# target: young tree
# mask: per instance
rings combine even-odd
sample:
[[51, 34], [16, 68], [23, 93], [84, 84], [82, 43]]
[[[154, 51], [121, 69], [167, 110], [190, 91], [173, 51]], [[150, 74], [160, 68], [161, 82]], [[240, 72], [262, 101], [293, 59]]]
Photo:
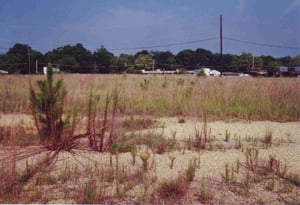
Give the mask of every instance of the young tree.
[[40, 91], [37, 94], [30, 83], [30, 94], [29, 98], [33, 116], [38, 133], [41, 141], [49, 148], [53, 150], [69, 149], [72, 143], [73, 133], [75, 126], [75, 115], [73, 115], [73, 120], [68, 131], [66, 128], [70, 123], [71, 116], [69, 115], [64, 121], [62, 118], [63, 115], [64, 99], [67, 93], [63, 85], [63, 80], [58, 80], [55, 84], [53, 81], [53, 71], [50, 63], [47, 68], [47, 76], [46, 80], [40, 80], [36, 82]]

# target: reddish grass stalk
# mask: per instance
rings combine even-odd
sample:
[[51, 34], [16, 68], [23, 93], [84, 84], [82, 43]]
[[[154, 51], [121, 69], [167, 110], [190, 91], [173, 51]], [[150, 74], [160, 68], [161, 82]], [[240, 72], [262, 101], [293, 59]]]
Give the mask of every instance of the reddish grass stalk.
[[110, 99], [108, 93], [107, 94], [105, 102], [104, 113], [104, 118], [102, 123], [102, 127], [100, 135], [99, 150], [99, 151], [103, 151], [104, 145], [104, 139], [107, 126], [107, 122], [108, 108], [110, 103]]

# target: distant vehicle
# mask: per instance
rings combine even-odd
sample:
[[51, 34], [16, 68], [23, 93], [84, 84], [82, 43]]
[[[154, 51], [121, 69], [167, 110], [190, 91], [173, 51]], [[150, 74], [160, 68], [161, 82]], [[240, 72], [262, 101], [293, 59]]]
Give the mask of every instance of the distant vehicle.
[[203, 71], [206, 76], [220, 76], [221, 74], [219, 71], [210, 69], [211, 68], [200, 68], [202, 69], [198, 69], [194, 71], [194, 74], [198, 74], [197, 73], [201, 71], [199, 70], [203, 70]]
[[249, 74], [241, 73], [238, 75], [241, 77], [249, 77], [250, 75]]
[[4, 70], [0, 70], [0, 74], [8, 74], [8, 72]]
[[143, 69], [139, 71], [143, 74], [175, 74], [179, 73], [179, 72], [178, 68], [177, 70], [167, 70], [169, 71], [159, 69], [147, 71]]
[[288, 67], [286, 66], [280, 66], [279, 69], [280, 72], [288, 72]]
[[250, 77], [251, 75], [244, 73], [229, 72], [224, 72], [223, 71], [222, 76], [235, 76], [246, 77]]
[[[60, 69], [58, 68], [54, 68], [53, 66], [52, 70], [53, 68], [53, 72], [60, 72]], [[43, 74], [47, 74], [47, 67], [43, 67]]]

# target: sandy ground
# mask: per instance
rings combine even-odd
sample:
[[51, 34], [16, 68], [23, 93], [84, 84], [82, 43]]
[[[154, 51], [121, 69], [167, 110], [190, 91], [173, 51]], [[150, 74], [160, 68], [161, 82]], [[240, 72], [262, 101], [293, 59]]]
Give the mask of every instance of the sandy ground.
[[[231, 140], [240, 137], [245, 145], [247, 138], [263, 138], [267, 132], [271, 132], [273, 137], [273, 145], [269, 148], [259, 150], [259, 158], [264, 159], [268, 159], [270, 155], [276, 156], [276, 158], [286, 162], [288, 168], [288, 172], [295, 173], [300, 176], [300, 122], [284, 122], [284, 123], [265, 121], [231, 121], [226, 122], [222, 121], [207, 122], [207, 131], [209, 136], [219, 142], [224, 141], [226, 131], [230, 132]], [[237, 160], [241, 162], [245, 162], [245, 154], [239, 149], [230, 148], [225, 150], [213, 149], [213, 151], [206, 150], [198, 152], [187, 150], [183, 151], [182, 149], [161, 155], [155, 154], [155, 164], [157, 179], [158, 183], [168, 178], [173, 177], [186, 170], [190, 162], [200, 158], [200, 165], [197, 170], [193, 183], [191, 185], [191, 190], [183, 203], [200, 203], [193, 196], [199, 189], [199, 184], [203, 177], [221, 182], [225, 165], [234, 166]], [[228, 204], [251, 203], [256, 203], [260, 200], [266, 203], [283, 203], [278, 199], [278, 195], [264, 189], [264, 184], [253, 185], [251, 189], [251, 195], [247, 198], [234, 194], [225, 188], [216, 188], [213, 182], [210, 182], [210, 188], [214, 193], [213, 199], [212, 203], [224, 203]], [[171, 138], [175, 136], [176, 140], [182, 144], [195, 135], [195, 129], [203, 130], [204, 124], [201, 120], [194, 118], [188, 118], [185, 123], [178, 123], [178, 118], [159, 118], [161, 127], [137, 132], [141, 133], [150, 131], [160, 133], [167, 138]], [[60, 153], [59, 159], [56, 165], [56, 170], [52, 172], [56, 175], [67, 167], [77, 166], [83, 170], [88, 166], [109, 167], [110, 153], [99, 153], [86, 150], [76, 150], [76, 160], [70, 153], [64, 152]], [[0, 126], [11, 126], [19, 124], [32, 130], [33, 125], [31, 117], [27, 115], [0, 115]], [[130, 153], [123, 153], [119, 155], [119, 161], [122, 166], [131, 167], [131, 162], [132, 158]], [[71, 199], [61, 199], [59, 193], [49, 203], [77, 203]], [[176, 155], [174, 168], [170, 169], [169, 154]], [[299, 187], [294, 189], [290, 194], [295, 195], [300, 201], [300, 192]], [[142, 164], [141, 160], [137, 157], [137, 164], [133, 167], [137, 168]], [[17, 164], [20, 169], [24, 168], [25, 160]], [[132, 195], [136, 195], [136, 188], [127, 193]], [[153, 161], [153, 154], [149, 160]], [[29, 163], [35, 160], [30, 158]]]

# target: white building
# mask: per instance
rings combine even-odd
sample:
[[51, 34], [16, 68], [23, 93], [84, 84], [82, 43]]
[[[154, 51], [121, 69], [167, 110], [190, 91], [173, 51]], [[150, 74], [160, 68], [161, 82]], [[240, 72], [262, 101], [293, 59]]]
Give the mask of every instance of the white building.
[[8, 74], [8, 72], [4, 70], [0, 70], [0, 74]]
[[[53, 68], [53, 72], [60, 72], [60, 69], [58, 68], [54, 68], [53, 66], [52, 70]], [[47, 67], [43, 67], [43, 74], [47, 74]]]

